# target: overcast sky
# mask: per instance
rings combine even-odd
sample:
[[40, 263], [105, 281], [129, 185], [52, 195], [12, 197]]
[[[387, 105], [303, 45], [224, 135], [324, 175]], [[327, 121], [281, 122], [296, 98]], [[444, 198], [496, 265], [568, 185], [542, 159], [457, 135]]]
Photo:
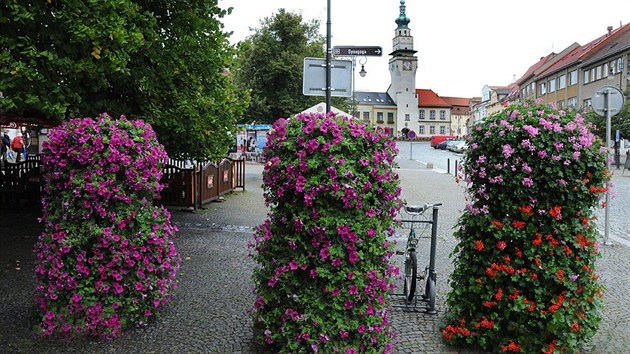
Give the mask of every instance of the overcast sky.
[[[589, 1], [585, 0], [534, 0], [520, 1], [488, 0], [482, 1], [456, 0], [424, 1], [406, 0], [406, 13], [410, 20], [409, 27], [414, 38], [414, 49], [418, 51], [419, 67], [416, 77], [416, 88], [431, 89], [442, 96], [469, 97], [480, 96], [483, 85], [503, 86], [511, 83], [542, 57], [553, 51], [557, 53], [575, 42], [582, 45], [606, 33], [608, 25], [616, 28], [630, 21], [630, 0]], [[390, 82], [388, 66], [396, 24], [395, 20], [399, 14], [400, 0], [331, 0], [331, 46], [382, 46], [385, 54], [381, 57], [367, 57], [365, 68], [367, 75], [363, 78], [356, 74], [356, 90], [386, 92]], [[327, 0], [218, 0], [221, 8], [233, 7], [232, 14], [223, 19], [225, 30], [234, 32], [230, 41], [236, 43], [252, 33], [251, 28], [259, 28], [261, 19], [272, 16], [281, 8], [301, 14], [305, 20], [318, 19], [321, 24], [320, 31], [325, 37], [327, 17]]]

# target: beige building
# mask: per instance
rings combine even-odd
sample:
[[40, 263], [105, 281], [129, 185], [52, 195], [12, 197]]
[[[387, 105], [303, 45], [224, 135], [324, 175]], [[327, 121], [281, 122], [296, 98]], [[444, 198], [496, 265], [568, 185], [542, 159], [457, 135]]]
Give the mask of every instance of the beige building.
[[507, 87], [511, 91], [504, 97], [505, 91], [491, 86], [485, 86], [482, 90], [482, 101], [473, 107], [474, 120], [479, 121], [488, 116], [500, 111], [512, 101], [536, 100], [562, 108], [572, 107], [576, 109], [588, 111], [591, 107], [591, 99], [598, 89], [604, 86], [614, 86], [624, 92], [628, 89], [630, 76], [630, 24], [618, 28], [608, 27], [605, 33], [584, 45], [574, 43], [559, 53], [550, 53], [531, 66], [522, 77]]

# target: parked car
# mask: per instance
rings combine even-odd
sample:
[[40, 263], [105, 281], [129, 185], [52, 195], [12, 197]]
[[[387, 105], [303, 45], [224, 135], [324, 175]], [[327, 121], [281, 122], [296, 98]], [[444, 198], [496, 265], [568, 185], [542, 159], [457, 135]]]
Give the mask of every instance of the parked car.
[[457, 138], [454, 136], [439, 135], [435, 135], [431, 137], [431, 141], [430, 146], [436, 149], [440, 148], [437, 146], [442, 142], [449, 140], [454, 140]]
[[440, 142], [435, 146], [433, 147], [436, 149], [445, 150], [447, 149], [447, 145], [449, 141], [445, 140]]
[[460, 153], [464, 152], [467, 148], [468, 146], [467, 142], [460, 140], [458, 141], [453, 142], [455, 143], [450, 144], [447, 146], [448, 150], [449, 150], [456, 153]]

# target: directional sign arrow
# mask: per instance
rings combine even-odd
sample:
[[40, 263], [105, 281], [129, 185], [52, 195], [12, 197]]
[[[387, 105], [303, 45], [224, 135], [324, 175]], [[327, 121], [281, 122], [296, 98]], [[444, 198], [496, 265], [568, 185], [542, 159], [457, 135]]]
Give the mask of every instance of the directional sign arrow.
[[381, 56], [383, 52], [382, 47], [378, 46], [334, 46], [332, 55], [337, 56]]

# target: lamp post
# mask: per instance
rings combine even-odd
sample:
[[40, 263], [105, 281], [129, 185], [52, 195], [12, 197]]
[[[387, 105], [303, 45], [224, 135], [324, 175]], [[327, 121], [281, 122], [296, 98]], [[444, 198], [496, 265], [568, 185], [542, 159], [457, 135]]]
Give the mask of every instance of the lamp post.
[[[360, 118], [356, 116], [358, 107], [358, 103], [356, 100], [355, 96], [356, 86], [355, 88], [356, 81], [354, 73], [355, 72], [356, 64], [356, 57], [352, 56], [353, 64], [353, 75], [352, 80], [353, 78], [352, 93], [352, 115], [356, 117], [356, 118]], [[365, 64], [367, 60], [366, 56], [361, 59], [359, 59], [359, 65], [361, 65], [361, 69], [359, 73], [360, 77], [365, 77], [367, 73], [364, 68], [364, 64]], [[363, 59], [363, 63], [361, 60]]]

